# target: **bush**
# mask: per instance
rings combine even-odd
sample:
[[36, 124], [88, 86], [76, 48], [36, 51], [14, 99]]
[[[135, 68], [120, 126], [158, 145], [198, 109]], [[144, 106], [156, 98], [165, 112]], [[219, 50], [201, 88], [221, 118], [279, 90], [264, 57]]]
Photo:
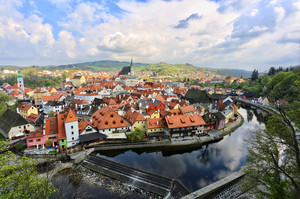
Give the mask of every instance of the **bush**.
[[23, 144], [19, 143], [18, 142], [15, 146], [16, 151], [20, 152], [24, 150], [25, 148]]
[[127, 135], [127, 137], [130, 141], [135, 142], [140, 142], [145, 135], [140, 129], [136, 128], [133, 132]]

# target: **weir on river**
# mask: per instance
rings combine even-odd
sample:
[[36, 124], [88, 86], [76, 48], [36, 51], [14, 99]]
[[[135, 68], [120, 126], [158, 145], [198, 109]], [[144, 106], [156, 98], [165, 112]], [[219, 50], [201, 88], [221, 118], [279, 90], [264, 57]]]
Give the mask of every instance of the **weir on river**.
[[178, 180], [169, 178], [149, 172], [139, 169], [134, 168], [123, 164], [94, 155], [90, 155], [82, 164], [82, 166], [89, 169], [102, 174], [124, 182], [134, 186], [151, 192], [167, 198], [180, 198], [190, 193], [188, 189]]

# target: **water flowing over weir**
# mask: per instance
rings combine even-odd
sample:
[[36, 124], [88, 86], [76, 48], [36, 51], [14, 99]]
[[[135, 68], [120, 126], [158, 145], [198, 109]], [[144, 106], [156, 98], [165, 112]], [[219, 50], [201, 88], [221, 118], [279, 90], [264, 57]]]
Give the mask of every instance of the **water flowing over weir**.
[[143, 189], [167, 198], [180, 198], [190, 193], [188, 189], [178, 180], [169, 178], [152, 173], [142, 170], [138, 169], [110, 160], [100, 157], [94, 155], [90, 155], [82, 164], [82, 166], [94, 171], [102, 174], [116, 179], [139, 188]]

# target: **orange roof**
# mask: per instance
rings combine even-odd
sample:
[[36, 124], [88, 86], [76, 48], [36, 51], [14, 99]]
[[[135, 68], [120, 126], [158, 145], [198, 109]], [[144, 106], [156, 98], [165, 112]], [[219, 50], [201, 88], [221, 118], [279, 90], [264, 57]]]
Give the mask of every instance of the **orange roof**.
[[18, 90], [23, 91], [22, 88], [20, 88], [17, 84], [17, 83], [13, 85], [10, 89], [20, 89]]
[[45, 131], [45, 135], [48, 135], [57, 134], [57, 129], [58, 131], [57, 124], [57, 118], [55, 117], [48, 117], [46, 120]]
[[63, 114], [58, 114], [57, 117], [57, 122], [58, 134], [58, 138], [59, 140], [66, 139], [65, 129], [64, 122], [64, 114], [62, 113]]
[[26, 116], [26, 120], [32, 122], [34, 122], [42, 115], [38, 114], [31, 113], [27, 118]]
[[165, 117], [167, 125], [169, 129], [176, 128], [189, 127], [193, 126], [197, 126], [206, 124], [201, 116], [197, 114], [193, 114], [195, 115], [179, 115], [167, 117]]
[[65, 123], [74, 122], [74, 121], [78, 121], [78, 119], [72, 109], [69, 109], [69, 111], [65, 120]]
[[26, 139], [31, 138], [43, 137], [42, 126], [40, 127], [34, 131], [30, 133], [27, 137], [28, 138]]
[[80, 133], [89, 125], [93, 127], [91, 123], [90, 125], [90, 121], [89, 123], [84, 117], [78, 124], [79, 129], [79, 133]]
[[182, 115], [182, 111], [181, 113], [180, 109], [171, 109], [173, 110], [169, 110], [170, 115]]
[[28, 111], [32, 106], [31, 104], [23, 104], [20, 106], [20, 110]]
[[25, 93], [27, 93], [32, 91], [34, 90], [30, 88], [26, 88], [24, 89]]
[[148, 129], [160, 128], [164, 128], [165, 126], [163, 120], [163, 118], [150, 118], [152, 119], [147, 119], [147, 123]]
[[23, 93], [18, 90], [14, 90], [8, 95], [13, 95], [11, 96], [15, 95], [19, 95]]
[[131, 109], [129, 109], [124, 116], [124, 118], [128, 120], [131, 124], [133, 124], [137, 121], [145, 121], [146, 119], [145, 120], [144, 116], [137, 112], [136, 111], [132, 112]]
[[155, 98], [160, 101], [163, 102], [166, 100], [160, 95], [156, 95], [156, 97]]
[[111, 109], [112, 108], [106, 107], [102, 107], [102, 108], [96, 111], [92, 116], [93, 125], [99, 129], [106, 129], [124, 127], [129, 127], [130, 125], [126, 120]]
[[191, 112], [195, 112], [196, 110], [193, 105], [188, 105], [190, 106], [184, 106], [180, 107], [180, 111], [181, 110], [183, 114]]

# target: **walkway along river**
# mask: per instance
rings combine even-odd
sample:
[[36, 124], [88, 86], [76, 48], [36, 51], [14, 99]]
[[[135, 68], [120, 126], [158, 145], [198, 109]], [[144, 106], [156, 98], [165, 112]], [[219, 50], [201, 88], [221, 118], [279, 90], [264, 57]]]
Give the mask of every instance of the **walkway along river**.
[[224, 137], [224, 139], [216, 143], [206, 145], [201, 148], [179, 148], [174, 152], [166, 151], [162, 149], [148, 151], [142, 150], [101, 152], [97, 154], [121, 163], [172, 178], [180, 180], [189, 190], [194, 191], [223, 178], [238, 170], [246, 163], [247, 147], [244, 139], [247, 139], [248, 135], [257, 128], [264, 126], [264, 117], [266, 113], [260, 110], [240, 108], [239, 111], [245, 120], [243, 125], [234, 132]]

